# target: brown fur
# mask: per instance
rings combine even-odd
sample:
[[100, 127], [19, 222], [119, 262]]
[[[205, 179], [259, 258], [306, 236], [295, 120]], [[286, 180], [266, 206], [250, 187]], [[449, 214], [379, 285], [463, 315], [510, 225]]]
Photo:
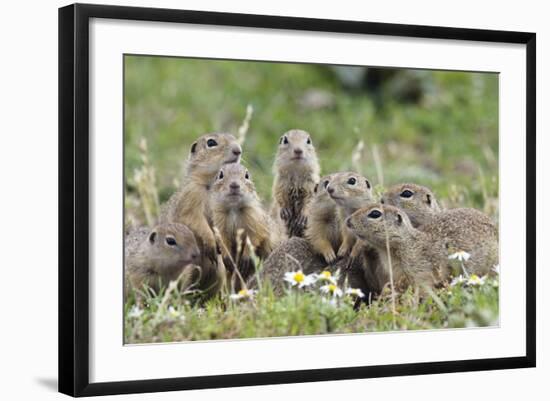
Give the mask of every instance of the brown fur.
[[[443, 240], [414, 228], [407, 215], [397, 207], [381, 204], [372, 204], [356, 211], [346, 221], [347, 227], [359, 238], [365, 241], [376, 250], [379, 260], [377, 271], [373, 272], [378, 282], [378, 286], [382, 287], [389, 282], [391, 270], [395, 287], [401, 290], [410, 285], [436, 287], [449, 277], [450, 273], [447, 250]], [[379, 213], [379, 217], [375, 217], [372, 212]]]
[[[177, 222], [185, 224], [194, 232], [205, 260], [209, 260], [204, 263], [216, 264], [216, 241], [209, 221], [208, 200], [208, 190], [222, 165], [240, 161], [241, 148], [234, 136], [230, 134], [221, 133], [205, 134], [192, 144], [188, 159], [186, 173], [179, 191], [170, 198], [164, 210], [161, 221]], [[209, 139], [216, 141], [217, 146], [208, 146]]]
[[[455, 209], [440, 213], [428, 224], [422, 226], [422, 230], [414, 228], [406, 213], [396, 207], [384, 204], [373, 204], [359, 210], [347, 219], [346, 224], [354, 234], [376, 249], [382, 269], [374, 272], [379, 285], [382, 286], [389, 281], [389, 260], [391, 260], [393, 275], [397, 288], [403, 288], [411, 284], [417, 285], [434, 286], [440, 285], [450, 278], [455, 263], [449, 260], [449, 255], [459, 250], [470, 253], [470, 258], [463, 263], [468, 274], [485, 275], [498, 261], [498, 248], [496, 228], [486, 216], [472, 209]], [[374, 210], [383, 214], [377, 218], [369, 214]], [[389, 242], [390, 251], [388, 255], [386, 240]]]
[[305, 131], [295, 129], [287, 132], [281, 137], [274, 165], [275, 178], [272, 191], [273, 195], [273, 203], [271, 209], [271, 216], [277, 223], [284, 227], [289, 237], [296, 236], [303, 236], [306, 223], [304, 211], [313, 194], [314, 187], [319, 180], [319, 165], [316, 153], [309, 134]]
[[[127, 289], [132, 288], [139, 291], [150, 288], [157, 292], [168, 285], [170, 281], [177, 280], [186, 268], [198, 263], [200, 256], [199, 248], [192, 232], [185, 225], [176, 223], [160, 224], [151, 230], [145, 229], [139, 229], [127, 235], [125, 240]], [[168, 245], [169, 240], [176, 243]]]
[[[354, 172], [342, 172], [333, 174], [332, 173], [330, 181], [326, 189], [330, 197], [336, 204], [338, 208], [339, 218], [341, 222], [354, 212], [365, 205], [373, 201], [372, 186], [368, 179]], [[343, 239], [337, 253], [337, 257], [344, 257], [349, 256], [357, 242], [357, 238], [349, 230], [345, 225], [341, 224], [342, 234]], [[356, 249], [354, 255], [358, 252]]]
[[334, 263], [337, 257], [336, 254], [342, 243], [342, 230], [341, 223], [336, 204], [330, 197], [326, 189], [331, 179], [332, 175], [328, 175], [321, 178], [320, 182], [315, 188], [314, 195], [309, 204], [306, 213], [308, 223], [306, 228], [305, 237], [310, 243], [315, 251], [321, 255], [329, 265]]
[[275, 293], [281, 294], [286, 285], [283, 279], [285, 272], [301, 270], [307, 274], [315, 272], [320, 272], [326, 268], [326, 264], [321, 256], [314, 250], [312, 246], [306, 239], [298, 237], [291, 237], [280, 244], [270, 255], [264, 262], [261, 273], [263, 281], [269, 281]]
[[[219, 229], [225, 249], [229, 250], [233, 262], [240, 261], [238, 268], [245, 281], [254, 273], [254, 263], [248, 256], [248, 249], [245, 245], [243, 251], [243, 257], [237, 257], [239, 247], [237, 234], [240, 229], [244, 230], [244, 236], [250, 240], [257, 256], [261, 259], [266, 259], [281, 240], [281, 236], [268, 214], [263, 209], [248, 171], [245, 167], [239, 164], [230, 164], [222, 166], [212, 186], [210, 196], [210, 205], [212, 212], [213, 226]], [[241, 243], [241, 247], [245, 244]]]
[[[417, 228], [428, 222], [437, 214], [442, 211], [435, 196], [429, 188], [420, 185], [409, 183], [402, 183], [390, 187], [384, 194], [382, 198], [382, 203], [397, 207], [406, 212], [413, 226]], [[404, 195], [409, 195], [412, 194], [409, 198]]]
[[[483, 275], [489, 273], [492, 266], [498, 264], [498, 231], [492, 220], [484, 214], [477, 210], [469, 208], [462, 208], [443, 210], [439, 207], [438, 203], [433, 193], [429, 188], [414, 184], [399, 184], [391, 188], [384, 194], [383, 198], [386, 203], [402, 209], [409, 217], [414, 226], [422, 230], [445, 240], [451, 253], [461, 250], [470, 253], [471, 258], [464, 263], [468, 272]], [[404, 190], [408, 190], [414, 194], [407, 198], [402, 196]]]

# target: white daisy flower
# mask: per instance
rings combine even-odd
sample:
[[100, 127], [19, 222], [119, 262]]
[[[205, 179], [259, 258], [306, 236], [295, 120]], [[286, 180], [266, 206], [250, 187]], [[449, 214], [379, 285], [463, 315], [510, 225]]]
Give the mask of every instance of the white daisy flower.
[[467, 261], [470, 257], [471, 255], [467, 252], [463, 251], [459, 251], [457, 252], [452, 254], [447, 257], [450, 259], [456, 259], [460, 261], [461, 262]]
[[134, 304], [128, 313], [128, 317], [133, 318], [139, 318], [144, 312], [143, 310], [138, 307], [140, 306], [135, 305]]
[[365, 296], [361, 289], [357, 288], [348, 288], [345, 293], [348, 295], [360, 298], [364, 298]]
[[238, 293], [230, 295], [230, 299], [237, 301], [246, 299], [249, 300], [253, 299], [257, 291], [253, 290], [245, 289], [241, 289]]
[[316, 275], [316, 280], [318, 281], [327, 282], [332, 284], [336, 284], [337, 280], [338, 279], [334, 276], [332, 274], [330, 271], [324, 271], [319, 274]]
[[179, 311], [172, 306], [170, 305], [167, 310], [168, 317], [172, 319], [176, 319], [185, 320], [185, 316]]
[[479, 286], [484, 284], [486, 279], [486, 276], [480, 277], [475, 274], [472, 274], [469, 278], [467, 282], [467, 285], [474, 286]]
[[288, 282], [293, 286], [298, 286], [298, 288], [302, 288], [310, 285], [314, 283], [316, 279], [313, 275], [305, 275], [301, 270], [294, 272], [285, 272], [284, 280]]
[[468, 281], [466, 277], [462, 275], [458, 275], [460, 276], [453, 278], [450, 285], [452, 286], [461, 285], [466, 282]]
[[340, 297], [343, 295], [343, 291], [334, 284], [328, 284], [321, 287], [320, 288], [321, 291], [334, 297]]

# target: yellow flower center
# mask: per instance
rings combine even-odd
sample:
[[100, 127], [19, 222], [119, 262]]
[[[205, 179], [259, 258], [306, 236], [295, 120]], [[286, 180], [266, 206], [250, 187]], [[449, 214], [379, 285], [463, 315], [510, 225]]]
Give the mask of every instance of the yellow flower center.
[[336, 285], [332, 284], [331, 284], [328, 286], [329, 292], [333, 293], [335, 292], [337, 288]]
[[323, 271], [320, 275], [321, 277], [322, 275], [322, 277], [327, 279], [331, 277], [331, 272], [327, 271]]
[[244, 289], [241, 289], [238, 293], [239, 296], [248, 296], [248, 290]]
[[294, 274], [294, 280], [298, 283], [304, 282], [305, 276], [302, 272], [298, 272]]

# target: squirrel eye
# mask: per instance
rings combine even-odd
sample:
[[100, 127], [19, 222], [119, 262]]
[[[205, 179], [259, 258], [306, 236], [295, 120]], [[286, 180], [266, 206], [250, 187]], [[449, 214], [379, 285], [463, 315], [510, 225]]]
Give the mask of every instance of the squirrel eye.
[[218, 145], [217, 141], [216, 141], [213, 139], [208, 139], [207, 144], [208, 147], [214, 147]]
[[350, 185], [355, 185], [356, 183], [356, 178], [352, 177], [348, 179], [347, 183]]
[[280, 141], [280, 144], [288, 144], [288, 138], [285, 136], [283, 136]]
[[177, 244], [175, 239], [172, 237], [166, 237], [165, 242], [166, 240], [166, 242], [169, 246], [173, 246]]
[[224, 178], [224, 174], [223, 171], [220, 171], [219, 174], [218, 179], [222, 179]]
[[311, 139], [312, 138], [308, 137], [307, 142], [308, 145], [311, 145], [312, 143]]
[[378, 210], [372, 210], [367, 216], [371, 218], [376, 219], [382, 216], [382, 213]]
[[413, 196], [413, 192], [407, 189], [408, 190], [405, 190], [399, 195], [403, 198], [409, 198]]
[[250, 177], [249, 173], [247, 170], [245, 174], [245, 179], [249, 179]]
[[329, 180], [325, 180], [324, 183], [324, 188], [328, 188], [327, 187], [329, 183]]

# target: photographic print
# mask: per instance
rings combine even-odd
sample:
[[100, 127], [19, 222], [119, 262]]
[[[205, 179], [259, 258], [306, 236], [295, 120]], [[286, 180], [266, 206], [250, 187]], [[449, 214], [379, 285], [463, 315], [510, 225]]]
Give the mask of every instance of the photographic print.
[[135, 55], [124, 55], [124, 295], [124, 344], [382, 332], [499, 326], [499, 77], [497, 73], [207, 59]]

